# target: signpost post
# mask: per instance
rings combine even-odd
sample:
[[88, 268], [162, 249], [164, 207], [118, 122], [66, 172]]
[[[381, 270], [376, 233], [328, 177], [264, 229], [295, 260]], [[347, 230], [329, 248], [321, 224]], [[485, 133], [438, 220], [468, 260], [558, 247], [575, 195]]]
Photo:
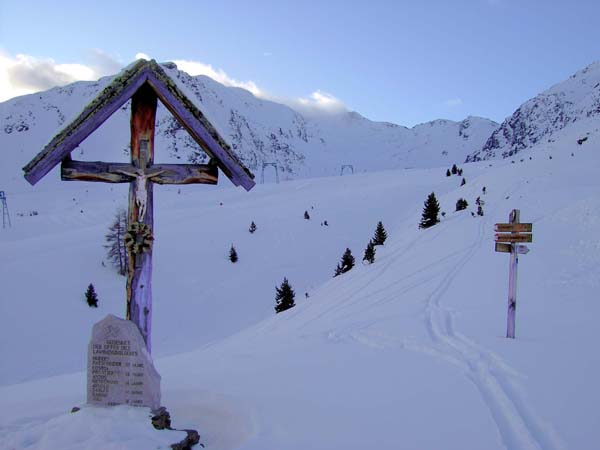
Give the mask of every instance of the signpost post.
[[509, 216], [509, 223], [504, 224], [500, 223], [495, 225], [495, 252], [501, 252], [510, 253], [509, 276], [508, 310], [507, 325], [507, 338], [515, 338], [516, 298], [516, 292], [518, 261], [518, 254], [526, 254], [530, 251], [527, 246], [519, 243], [532, 243], [532, 223], [520, 223], [520, 210], [512, 210]]

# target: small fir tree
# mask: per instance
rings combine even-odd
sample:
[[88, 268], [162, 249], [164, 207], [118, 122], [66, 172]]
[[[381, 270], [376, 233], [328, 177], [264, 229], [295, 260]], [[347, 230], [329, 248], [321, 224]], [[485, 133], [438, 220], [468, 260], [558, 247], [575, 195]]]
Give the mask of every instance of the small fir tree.
[[127, 231], [127, 214], [124, 209], [120, 209], [116, 212], [113, 223], [110, 226], [108, 232], [105, 236], [106, 242], [104, 246], [107, 250], [108, 259], [117, 270], [119, 274], [125, 276], [128, 271], [128, 253], [125, 245], [124, 238]]
[[477, 215], [482, 216], [484, 215], [484, 213], [481, 205], [479, 205], [477, 211]]
[[371, 240], [365, 250], [363, 260], [370, 264], [374, 263], [375, 257], [375, 246], [373, 240]]
[[347, 272], [353, 268], [355, 263], [355, 259], [352, 254], [350, 249], [347, 247], [342, 257], [341, 261], [338, 265], [335, 272], [334, 277]]
[[458, 169], [456, 165], [457, 164], [453, 164], [452, 168], [451, 169], [451, 173], [454, 175], [456, 175], [458, 171]]
[[373, 244], [376, 245], [383, 245], [385, 241], [387, 238], [387, 233], [383, 226], [382, 222], [380, 221], [379, 221], [376, 228], [374, 236], [372, 240]]
[[419, 228], [425, 229], [435, 225], [435, 224], [439, 223], [439, 219], [438, 215], [440, 211], [440, 207], [433, 191], [424, 203], [424, 207], [421, 220], [419, 226]]
[[94, 287], [92, 283], [90, 283], [85, 293], [85, 297], [88, 305], [90, 307], [98, 307], [98, 299], [97, 294]]
[[236, 263], [238, 260], [238, 255], [236, 250], [234, 246], [232, 245], [230, 249], [229, 255], [229, 259], [232, 263]]
[[295, 306], [295, 293], [288, 281], [285, 277], [280, 287], [276, 287], [276, 298], [275, 296], [276, 304], [275, 309], [276, 313], [282, 312]]
[[304, 218], [305, 220], [309, 220], [310, 218], [310, 216], [307, 210], [306, 212], [305, 210], [304, 214]]
[[459, 211], [464, 210], [468, 207], [468, 203], [465, 199], [461, 198], [459, 198], [456, 203], [456, 211]]
[[446, 176], [448, 177], [452, 176], [451, 175], [450, 169], [447, 169]]
[[465, 178], [462, 178], [461, 185], [462, 186], [466, 184], [466, 182]]
[[250, 227], [249, 226], [249, 231], [252, 235], [256, 230], [257, 228], [255, 223], [252, 221]]
[[462, 176], [463, 172], [463, 169], [458, 169], [457, 174], [458, 176]]

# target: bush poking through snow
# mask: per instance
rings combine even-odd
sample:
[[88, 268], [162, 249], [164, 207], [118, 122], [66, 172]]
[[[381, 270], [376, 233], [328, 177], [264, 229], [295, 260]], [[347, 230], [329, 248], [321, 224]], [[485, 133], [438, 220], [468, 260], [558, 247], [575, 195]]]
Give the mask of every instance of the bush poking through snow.
[[382, 222], [380, 220], [377, 225], [373, 239], [372, 238], [373, 245], [383, 245], [385, 241], [387, 238], [387, 233], [383, 226]]
[[280, 287], [276, 287], [276, 295], [275, 299], [276, 303], [275, 309], [276, 313], [282, 312], [295, 306], [295, 293], [288, 281], [285, 277]]
[[257, 228], [255, 223], [252, 221], [250, 227], [249, 226], [249, 231], [252, 235], [256, 230]]
[[232, 245], [230, 249], [229, 255], [229, 259], [232, 263], [236, 263], [238, 260], [238, 255], [236, 250], [234, 246]]
[[304, 215], [304, 219], [306, 220], [310, 220], [310, 216], [307, 210], [306, 212], [305, 210]]
[[421, 220], [418, 228], [425, 229], [435, 225], [440, 222], [438, 215], [440, 211], [440, 207], [433, 191], [424, 203], [424, 207]]
[[98, 299], [97, 294], [94, 287], [92, 283], [90, 283], [85, 293], [85, 297], [88, 305], [90, 307], [98, 307]]

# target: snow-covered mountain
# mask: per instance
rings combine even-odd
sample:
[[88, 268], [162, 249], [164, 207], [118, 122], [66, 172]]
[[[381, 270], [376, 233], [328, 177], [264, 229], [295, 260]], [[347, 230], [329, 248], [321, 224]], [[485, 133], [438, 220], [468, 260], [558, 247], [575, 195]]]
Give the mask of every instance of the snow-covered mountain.
[[[225, 86], [205, 76], [190, 76], [169, 62], [163, 66], [180, 84], [230, 143], [240, 158], [255, 174], [260, 175], [263, 162], [275, 162], [282, 179], [339, 174], [342, 165], [352, 165], [356, 172], [412, 167], [433, 167], [461, 161], [480, 147], [499, 124], [487, 119], [470, 117], [460, 122], [438, 120], [408, 128], [389, 123], [373, 122], [354, 112], [341, 112], [325, 114], [302, 114], [285, 105], [258, 98], [246, 90]], [[80, 82], [13, 99], [0, 104], [0, 146], [1, 150], [0, 179], [19, 183], [22, 177], [21, 168], [111, 80], [108, 76], [96, 82]], [[74, 152], [74, 157], [81, 159], [126, 160], [129, 143], [129, 104], [128, 103]], [[206, 156], [165, 108], [160, 105], [157, 115], [157, 160], [203, 162]], [[266, 176], [272, 179], [274, 174], [268, 172]]]
[[570, 126], [576, 122], [587, 121], [589, 125], [575, 141], [578, 145], [582, 145], [592, 133], [598, 133], [597, 119], [600, 115], [600, 60], [577, 72], [566, 80], [553, 86], [540, 94], [524, 103], [494, 131], [482, 148], [467, 157], [466, 162], [484, 160], [499, 157], [508, 158], [538, 143], [552, 143], [556, 132]]

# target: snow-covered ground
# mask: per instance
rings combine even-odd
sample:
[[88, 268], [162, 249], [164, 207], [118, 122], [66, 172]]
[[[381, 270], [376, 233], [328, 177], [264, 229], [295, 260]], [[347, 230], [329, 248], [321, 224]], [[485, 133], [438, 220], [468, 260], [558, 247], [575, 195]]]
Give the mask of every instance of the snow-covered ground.
[[[600, 275], [600, 151], [600, 141], [593, 136], [582, 146], [575, 141], [591, 124], [583, 121], [559, 132], [554, 141], [520, 153], [519, 159], [463, 165], [467, 185], [460, 187], [460, 177], [445, 177], [446, 168], [393, 171], [261, 185], [248, 193], [236, 189], [189, 186], [156, 189], [154, 273], [154, 356], [162, 377], [163, 404], [172, 412], [176, 428], [197, 428], [207, 449], [503, 449], [596, 449], [600, 440], [598, 327]], [[8, 195], [13, 228], [0, 231], [0, 441], [0, 449], [149, 449], [165, 445], [139, 411], [121, 407], [111, 414], [90, 407], [71, 415], [70, 408], [85, 403], [85, 358], [92, 324], [110, 313], [124, 316], [124, 279], [103, 264], [103, 237], [117, 207], [125, 203], [126, 187], [79, 183], [41, 183], [32, 190]], [[534, 236], [530, 254], [520, 257], [516, 340], [505, 339], [508, 255], [494, 252], [493, 223], [506, 222], [512, 208], [520, 208], [522, 222], [533, 222]], [[423, 200], [434, 190], [447, 216], [429, 230], [417, 230]], [[390, 235], [372, 265], [360, 265], [364, 249], [380, 219]], [[275, 288], [286, 276], [296, 291], [296, 307], [281, 314], [273, 314]], [[351, 248], [359, 263], [351, 272], [332, 279], [333, 272], [346, 246]], [[100, 308], [89, 309], [82, 296], [90, 281], [97, 287]], [[485, 201], [484, 217], [471, 217], [477, 195]], [[468, 211], [453, 212], [457, 198], [467, 198]], [[236, 265], [226, 259], [232, 243], [241, 258]], [[257, 233], [247, 233], [251, 220], [257, 224]], [[312, 219], [302, 219], [306, 209]]]

